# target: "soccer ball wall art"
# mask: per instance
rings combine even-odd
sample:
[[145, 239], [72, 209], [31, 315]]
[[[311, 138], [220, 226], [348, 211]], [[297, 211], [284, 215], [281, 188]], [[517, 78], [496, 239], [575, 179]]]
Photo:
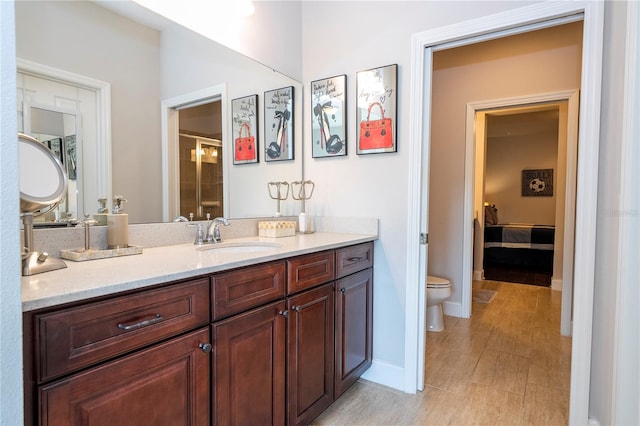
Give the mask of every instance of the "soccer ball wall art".
[[521, 196], [553, 196], [553, 169], [538, 169], [534, 170], [522, 170], [522, 189]]

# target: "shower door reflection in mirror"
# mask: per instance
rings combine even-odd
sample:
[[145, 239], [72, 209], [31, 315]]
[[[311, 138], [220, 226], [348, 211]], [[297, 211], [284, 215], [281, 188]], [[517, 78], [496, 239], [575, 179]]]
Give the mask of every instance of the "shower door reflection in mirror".
[[179, 165], [180, 187], [179, 209], [180, 215], [189, 218], [192, 213], [194, 220], [201, 220], [206, 219], [208, 214], [211, 219], [224, 215], [223, 192], [223, 171], [221, 101], [219, 100], [202, 105], [186, 108], [179, 111], [179, 150], [180, 154]]

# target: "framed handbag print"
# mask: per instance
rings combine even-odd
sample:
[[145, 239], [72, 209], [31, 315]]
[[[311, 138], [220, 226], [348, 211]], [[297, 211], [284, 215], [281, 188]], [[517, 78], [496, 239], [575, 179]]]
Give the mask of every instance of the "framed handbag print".
[[294, 117], [293, 104], [294, 90], [293, 86], [283, 88], [264, 92], [264, 127], [265, 149], [265, 162], [284, 160], [294, 160]]
[[232, 100], [231, 104], [232, 108], [233, 157], [233, 165], [259, 162], [258, 123], [258, 94]]
[[312, 158], [335, 156], [343, 156], [347, 154], [346, 131], [346, 74], [311, 82], [311, 101], [312, 143]]
[[397, 152], [396, 126], [397, 120], [397, 64], [357, 72], [356, 88], [357, 98], [357, 154]]

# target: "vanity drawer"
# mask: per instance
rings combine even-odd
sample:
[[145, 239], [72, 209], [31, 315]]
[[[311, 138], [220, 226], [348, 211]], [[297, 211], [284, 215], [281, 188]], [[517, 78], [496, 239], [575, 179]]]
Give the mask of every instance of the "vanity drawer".
[[336, 250], [336, 278], [341, 278], [368, 268], [372, 267], [373, 263], [373, 243], [366, 243], [339, 249]]
[[334, 263], [334, 251], [331, 250], [322, 252], [306, 255], [293, 258], [287, 261], [287, 288], [288, 294], [290, 294], [322, 284], [333, 280], [335, 276]]
[[36, 315], [35, 320], [37, 372], [37, 379], [40, 383], [62, 375], [195, 328], [209, 323], [209, 278], [201, 278], [161, 288], [140, 292], [50, 313]]
[[212, 299], [213, 321], [224, 318], [236, 313], [246, 311], [272, 301], [284, 298], [286, 263], [282, 261], [248, 267], [214, 275], [212, 279]]

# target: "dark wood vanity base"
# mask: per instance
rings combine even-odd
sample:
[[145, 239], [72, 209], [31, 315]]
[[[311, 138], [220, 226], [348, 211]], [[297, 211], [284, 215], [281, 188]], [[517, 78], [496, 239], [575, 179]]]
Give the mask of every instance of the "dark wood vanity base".
[[90, 300], [24, 313], [25, 424], [54, 425], [172, 424], [199, 425], [271, 424], [276, 425], [307, 425], [350, 387], [372, 363], [372, 338], [373, 243], [369, 242], [245, 267]]

